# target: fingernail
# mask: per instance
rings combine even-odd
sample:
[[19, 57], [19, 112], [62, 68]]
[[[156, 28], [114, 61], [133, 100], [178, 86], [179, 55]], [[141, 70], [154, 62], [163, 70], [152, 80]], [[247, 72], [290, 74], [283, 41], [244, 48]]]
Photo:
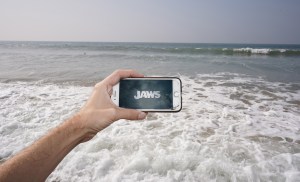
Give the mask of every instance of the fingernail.
[[139, 116], [138, 114], [138, 119], [141, 120], [145, 118], [146, 117], [146, 113], [142, 112], [140, 112]]

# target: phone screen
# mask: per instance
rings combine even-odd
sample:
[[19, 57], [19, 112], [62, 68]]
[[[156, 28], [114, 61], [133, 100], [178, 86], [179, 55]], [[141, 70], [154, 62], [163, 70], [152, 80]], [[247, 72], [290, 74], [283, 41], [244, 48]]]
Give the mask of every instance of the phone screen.
[[121, 80], [119, 90], [120, 88], [119, 95], [119, 106], [122, 107], [136, 109], [173, 109], [173, 84], [172, 80]]

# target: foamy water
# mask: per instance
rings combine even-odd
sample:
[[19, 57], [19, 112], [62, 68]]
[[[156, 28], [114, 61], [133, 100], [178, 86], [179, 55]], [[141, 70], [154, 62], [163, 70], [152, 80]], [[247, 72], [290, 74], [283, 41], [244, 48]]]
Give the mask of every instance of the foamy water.
[[[217, 73], [219, 74], [200, 74], [196, 76], [181, 76], [183, 83], [183, 110], [178, 113], [150, 113], [145, 121], [118, 121], [99, 133], [94, 139], [78, 146], [70, 152], [46, 181], [296, 181], [300, 179], [300, 85], [295, 83], [269, 82], [263, 79], [259, 79], [239, 74]], [[77, 111], [84, 104], [93, 87], [86, 87], [63, 84], [53, 84], [40, 81], [38, 82], [16, 82], [0, 83], [0, 157], [2, 162], [34, 141]]]

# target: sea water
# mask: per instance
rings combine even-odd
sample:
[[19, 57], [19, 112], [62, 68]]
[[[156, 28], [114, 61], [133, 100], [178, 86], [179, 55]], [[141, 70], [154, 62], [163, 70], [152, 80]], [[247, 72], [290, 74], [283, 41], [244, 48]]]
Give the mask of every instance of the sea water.
[[124, 43], [37, 42], [0, 42], [0, 156], [1, 164], [79, 110], [84, 104], [92, 90], [94, 84], [100, 81], [116, 69], [125, 68], [135, 69], [148, 76], [179, 76], [183, 83], [183, 110], [178, 113], [150, 113], [144, 121], [129, 122], [125, 120], [119, 120], [96, 135], [91, 141], [81, 144], [68, 154], [46, 181], [296, 181], [300, 179], [300, 46], [294, 45], [209, 44]]

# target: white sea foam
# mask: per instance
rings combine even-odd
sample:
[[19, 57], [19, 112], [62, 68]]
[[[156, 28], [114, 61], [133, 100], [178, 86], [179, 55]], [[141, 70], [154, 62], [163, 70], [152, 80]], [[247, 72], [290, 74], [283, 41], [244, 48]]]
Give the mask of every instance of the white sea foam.
[[[183, 110], [179, 113], [163, 113], [149, 114], [145, 121], [130, 122], [123, 120], [116, 122], [98, 134], [94, 139], [75, 148], [59, 165], [53, 173], [49, 176], [48, 181], [275, 181], [296, 181], [300, 175], [300, 136], [299, 107], [300, 93], [299, 88], [291, 84], [274, 83], [237, 74], [222, 74], [214, 75], [206, 74], [191, 78], [182, 76], [183, 86]], [[0, 146], [1, 150], [0, 157], [4, 160], [9, 156], [14, 154], [41, 136], [50, 128], [54, 127], [79, 109], [84, 103], [93, 88], [85, 87], [39, 83], [15, 82], [17, 83], [0, 83]]]
[[238, 52], [248, 52], [254, 54], [268, 54], [273, 51], [274, 52], [278, 52], [282, 53], [286, 52], [286, 49], [276, 49], [260, 48], [252, 48], [246, 47], [248, 48], [239, 48], [233, 49], [233, 51]]
[[260, 49], [246, 48], [238, 48], [233, 50], [236, 52], [248, 52], [256, 54], [267, 54], [272, 50], [270, 49]]

